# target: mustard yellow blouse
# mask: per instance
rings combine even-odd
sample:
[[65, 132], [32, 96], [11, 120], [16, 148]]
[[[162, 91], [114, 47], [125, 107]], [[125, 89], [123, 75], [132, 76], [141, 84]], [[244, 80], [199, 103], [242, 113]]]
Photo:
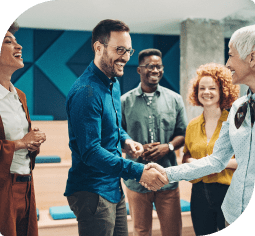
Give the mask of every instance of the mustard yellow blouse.
[[[219, 136], [220, 131], [222, 126], [222, 123], [227, 120], [228, 115], [228, 111], [223, 110], [215, 131], [208, 144], [207, 143], [207, 138], [205, 130], [205, 122], [203, 113], [198, 117], [191, 120], [187, 127], [186, 131], [185, 140], [184, 153], [190, 152], [192, 158], [199, 159], [208, 155], [212, 154], [214, 145]], [[195, 180], [189, 181], [192, 183], [196, 183], [202, 181], [205, 183], [219, 183], [223, 184], [230, 185], [231, 181], [234, 171], [233, 169], [225, 169], [221, 172], [216, 174], [212, 174]]]

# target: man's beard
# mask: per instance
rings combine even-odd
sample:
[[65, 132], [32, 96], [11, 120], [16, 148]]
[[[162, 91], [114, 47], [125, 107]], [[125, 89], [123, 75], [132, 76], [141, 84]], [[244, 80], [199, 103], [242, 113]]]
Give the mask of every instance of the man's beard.
[[[120, 74], [115, 70], [114, 65], [116, 63], [111, 60], [113, 59], [109, 59], [108, 54], [106, 50], [104, 50], [103, 55], [100, 61], [100, 67], [107, 77], [111, 78], [114, 77], [120, 77], [124, 74]], [[119, 60], [125, 63], [127, 63], [122, 60]], [[116, 61], [118, 61], [117, 59]]]

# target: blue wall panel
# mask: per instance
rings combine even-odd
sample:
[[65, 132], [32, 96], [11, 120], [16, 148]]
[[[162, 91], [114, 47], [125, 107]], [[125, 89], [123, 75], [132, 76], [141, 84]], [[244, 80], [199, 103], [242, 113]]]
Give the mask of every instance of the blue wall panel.
[[[12, 81], [15, 85], [26, 93], [28, 100], [28, 105], [31, 114], [38, 115], [52, 115], [57, 120], [62, 120], [67, 118], [65, 107], [65, 100], [69, 90], [74, 81], [80, 76], [94, 57], [94, 54], [91, 48], [91, 32], [78, 31], [46, 30], [21, 28], [15, 35], [18, 41], [23, 47], [23, 56], [25, 67], [14, 73]], [[140, 83], [140, 78], [136, 71], [138, 64], [138, 53], [142, 50], [148, 48], [157, 48], [161, 50], [163, 55], [163, 62], [165, 66], [165, 73], [160, 84], [173, 90], [179, 93], [179, 65], [180, 61], [179, 42], [179, 36], [167, 36], [147, 34], [131, 34], [132, 42], [133, 47], [136, 51], [127, 64], [124, 69], [124, 76], [119, 78], [122, 94], [136, 87]]]
[[34, 79], [33, 66], [32, 66], [23, 74], [15, 84], [16, 87], [23, 91], [26, 95], [26, 96], [28, 107], [30, 114], [33, 114], [34, 112], [33, 106], [34, 102]]
[[66, 98], [52, 82], [37, 66], [34, 66], [34, 71], [36, 78], [34, 82], [34, 90], [35, 88], [34, 97], [34, 115], [50, 115], [54, 116], [54, 119], [59, 120], [66, 120], [67, 116], [65, 108], [65, 102]]
[[34, 60], [34, 55], [33, 57], [34, 51], [34, 30], [30, 29], [21, 29], [15, 33], [15, 36], [19, 44], [23, 47], [22, 52], [22, 56], [25, 60], [25, 62], [33, 62]]
[[35, 63], [46, 75], [56, 86], [63, 94], [64, 96], [68, 96], [67, 95], [71, 86], [78, 77], [68, 68], [67, 63], [69, 60], [87, 40], [90, 36], [90, 34], [83, 32], [69, 31], [65, 31], [41, 56]]

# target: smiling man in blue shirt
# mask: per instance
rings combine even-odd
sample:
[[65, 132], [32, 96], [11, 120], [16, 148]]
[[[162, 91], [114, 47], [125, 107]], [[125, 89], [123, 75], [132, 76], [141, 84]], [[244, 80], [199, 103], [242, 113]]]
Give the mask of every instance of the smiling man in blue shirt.
[[135, 163], [121, 157], [123, 149], [135, 158], [143, 154], [143, 148], [141, 144], [133, 141], [121, 127], [121, 113], [120, 90], [119, 81], [114, 77], [119, 77], [123, 75], [125, 65], [129, 60], [134, 51], [132, 48], [131, 39], [128, 26], [124, 22], [113, 20], [105, 20], [100, 22], [94, 29], [92, 33], [92, 45], [95, 55], [94, 59], [81, 76], [76, 81], [71, 88], [67, 97], [66, 106], [68, 116], [69, 144], [72, 154], [72, 166], [69, 171], [65, 195], [70, 206], [77, 218], [78, 224], [79, 235], [116, 236], [128, 236], [125, 200], [121, 186], [120, 178], [140, 180], [152, 185], [155, 190], [159, 189], [169, 182], [156, 169], [144, 170], [144, 165], [140, 163]]
[[246, 95], [236, 100], [233, 104], [228, 116], [227, 121], [223, 123], [218, 140], [216, 142], [212, 154], [208, 156], [188, 164], [184, 164], [177, 167], [170, 167], [165, 169], [156, 164], [148, 164], [147, 168], [154, 167], [166, 174], [170, 182], [185, 180], [189, 181], [195, 179], [214, 173], [219, 173], [226, 167], [229, 161], [234, 154], [237, 162], [238, 166], [233, 176], [231, 184], [228, 190], [222, 205], [222, 210], [226, 221], [226, 225], [233, 223], [243, 212], [247, 206], [253, 193], [255, 177], [255, 141], [254, 137], [255, 133], [254, 119], [255, 115], [255, 25], [251, 25], [237, 30], [232, 36], [229, 43], [229, 58], [226, 65], [232, 72], [232, 84], [244, 84], [250, 87]]

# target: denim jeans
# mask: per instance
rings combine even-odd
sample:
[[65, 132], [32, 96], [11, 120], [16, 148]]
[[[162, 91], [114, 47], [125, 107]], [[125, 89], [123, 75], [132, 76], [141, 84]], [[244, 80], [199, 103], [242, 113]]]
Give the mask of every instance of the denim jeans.
[[112, 203], [107, 200], [99, 195], [95, 193], [84, 191], [80, 191], [73, 194], [67, 197], [68, 202], [71, 209], [76, 216], [78, 222], [78, 226], [79, 236], [128, 236], [127, 219], [127, 214], [125, 200], [123, 195], [119, 203]]

